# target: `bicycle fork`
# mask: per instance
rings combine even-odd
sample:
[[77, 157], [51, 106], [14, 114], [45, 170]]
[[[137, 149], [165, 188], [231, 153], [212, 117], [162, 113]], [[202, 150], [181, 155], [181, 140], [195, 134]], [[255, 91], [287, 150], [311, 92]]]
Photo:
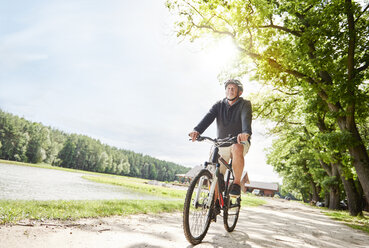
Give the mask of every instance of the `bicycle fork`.
[[[214, 179], [212, 182], [210, 186], [208, 200], [206, 203], [206, 207], [209, 208], [210, 208], [215, 192], [215, 189], [218, 185], [218, 194], [217, 198], [219, 198], [220, 206], [223, 207], [224, 205], [224, 201], [222, 193], [220, 189], [219, 177], [219, 170], [220, 164], [218, 163], [216, 163], [216, 169], [214, 175], [213, 173]], [[198, 187], [196, 194], [194, 203], [193, 203], [195, 207], [199, 199], [201, 190], [201, 185], [203, 185], [203, 182], [204, 178], [201, 178], [199, 184], [200, 187]]]

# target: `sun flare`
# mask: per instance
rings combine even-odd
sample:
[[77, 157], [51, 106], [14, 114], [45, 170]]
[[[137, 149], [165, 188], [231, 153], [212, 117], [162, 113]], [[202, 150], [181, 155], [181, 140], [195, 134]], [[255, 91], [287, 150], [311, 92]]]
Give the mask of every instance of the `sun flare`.
[[232, 40], [231, 38], [225, 38], [215, 41], [207, 42], [207, 44], [211, 44], [205, 47], [204, 51], [204, 55], [203, 59], [206, 64], [217, 70], [221, 70], [230, 65], [237, 59], [239, 52], [236, 46]]

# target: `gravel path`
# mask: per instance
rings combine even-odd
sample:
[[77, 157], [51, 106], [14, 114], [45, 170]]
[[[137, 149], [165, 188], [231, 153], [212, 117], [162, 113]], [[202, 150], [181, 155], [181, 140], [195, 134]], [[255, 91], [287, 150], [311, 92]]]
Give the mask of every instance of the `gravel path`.
[[[218, 218], [217, 222], [211, 224], [208, 233], [203, 242], [195, 247], [268, 247], [272, 248], [279, 247], [287, 248], [314, 247], [335, 248], [344, 247], [369, 247], [369, 235], [363, 232], [355, 230], [333, 220], [321, 213], [319, 209], [314, 208], [295, 202], [282, 200], [268, 199], [268, 204], [259, 207], [245, 208], [241, 210], [239, 222], [234, 232], [228, 233], [224, 230], [222, 218]], [[93, 219], [85, 219], [73, 222], [48, 221], [31, 223], [27, 221], [14, 226], [6, 225], [0, 226], [0, 248], [29, 247], [51, 247], [55, 248], [76, 247], [107, 247], [111, 248], [118, 247], [132, 248], [141, 247], [155, 248], [160, 247], [192, 247], [186, 240], [183, 234], [181, 212], [172, 214], [148, 215], [138, 215], [126, 217], [113, 217]]]

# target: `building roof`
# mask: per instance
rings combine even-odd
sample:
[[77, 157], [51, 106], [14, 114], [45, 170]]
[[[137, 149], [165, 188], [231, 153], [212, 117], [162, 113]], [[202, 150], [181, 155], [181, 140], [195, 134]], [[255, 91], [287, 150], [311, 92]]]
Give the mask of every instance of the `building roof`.
[[252, 188], [262, 189], [267, 190], [271, 190], [278, 191], [279, 186], [278, 183], [268, 183], [264, 182], [250, 181], [250, 183], [246, 183], [245, 186], [245, 187]]
[[194, 167], [184, 175], [186, 176], [184, 177], [192, 178], [196, 176], [203, 167], [202, 165], [199, 165]]

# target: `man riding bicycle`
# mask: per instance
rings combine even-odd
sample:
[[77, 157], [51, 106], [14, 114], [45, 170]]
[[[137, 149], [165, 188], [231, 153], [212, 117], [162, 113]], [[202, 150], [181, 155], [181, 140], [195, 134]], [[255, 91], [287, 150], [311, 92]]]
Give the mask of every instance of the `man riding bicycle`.
[[[219, 154], [228, 162], [232, 157], [232, 165], [235, 176], [234, 182], [231, 190], [230, 195], [235, 196], [239, 196], [241, 192], [240, 182], [244, 167], [244, 157], [248, 151], [250, 146], [250, 140], [252, 132], [251, 126], [252, 118], [252, 111], [251, 102], [240, 97], [243, 92], [243, 86], [239, 80], [235, 79], [230, 79], [224, 83], [225, 87], [225, 92], [226, 98], [215, 103], [200, 122], [189, 135], [193, 141], [209, 127], [216, 118], [217, 120], [217, 137], [221, 139], [231, 136], [237, 136], [237, 143], [227, 147], [220, 147]], [[222, 165], [220, 168], [221, 174], [225, 173], [226, 168]]]

